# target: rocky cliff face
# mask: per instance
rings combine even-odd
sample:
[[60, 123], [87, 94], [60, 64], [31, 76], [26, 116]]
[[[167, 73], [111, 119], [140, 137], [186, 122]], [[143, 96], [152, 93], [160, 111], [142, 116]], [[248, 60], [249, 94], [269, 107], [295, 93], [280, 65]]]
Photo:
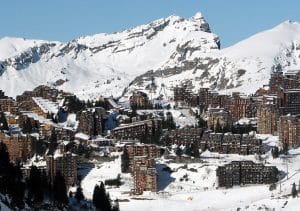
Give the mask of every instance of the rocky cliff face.
[[196, 15], [188, 19], [175, 16], [157, 20], [150, 23], [120, 32], [111, 34], [98, 34], [91, 36], [84, 36], [66, 43], [37, 40], [29, 40], [18, 38], [4, 38], [0, 40], [0, 89], [4, 90], [9, 96], [14, 96], [42, 84], [50, 85], [68, 91], [73, 92], [83, 99], [97, 98], [101, 95], [114, 96], [128, 95], [132, 91], [137, 89], [149, 92], [150, 84], [155, 81], [156, 89], [154, 94], [158, 95], [162, 86], [170, 96], [173, 87], [185, 82], [196, 91], [201, 87], [208, 87], [219, 90], [238, 90], [251, 92], [268, 81], [271, 70], [284, 70], [299, 67], [299, 59], [300, 27], [298, 23], [285, 22], [274, 28], [256, 35], [229, 48], [220, 50], [220, 41], [217, 35], [211, 33], [209, 25], [201, 14], [197, 13]]

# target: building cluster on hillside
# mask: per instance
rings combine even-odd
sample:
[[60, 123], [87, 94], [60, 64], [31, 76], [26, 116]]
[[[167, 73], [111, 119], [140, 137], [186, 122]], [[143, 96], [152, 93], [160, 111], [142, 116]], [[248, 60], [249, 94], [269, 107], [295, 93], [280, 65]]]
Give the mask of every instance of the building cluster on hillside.
[[[280, 132], [281, 134], [279, 139], [281, 144], [292, 144], [288, 146], [295, 146], [300, 143], [300, 138], [297, 136], [290, 136], [290, 141], [283, 135], [283, 131], [287, 131], [287, 127], [283, 124], [280, 123], [280, 119], [292, 119], [294, 119], [288, 115], [300, 115], [300, 70], [290, 70], [285, 73], [279, 72], [272, 72], [269, 84], [258, 90], [255, 94], [248, 96], [235, 92], [230, 95], [219, 94], [206, 88], [200, 88], [197, 94], [193, 94], [186, 84], [174, 88], [174, 100], [177, 105], [186, 106], [190, 106], [192, 105], [199, 108], [199, 112], [197, 115], [205, 116], [207, 120], [208, 128], [218, 132], [231, 131], [230, 128], [242, 118], [256, 118], [257, 124], [256, 132], [263, 134], [271, 134], [276, 135]], [[297, 127], [296, 121], [289, 121], [290, 126]]]
[[[12, 162], [22, 162], [22, 170], [25, 176], [29, 176], [30, 166], [26, 164], [36, 153], [37, 148], [47, 145], [47, 151], [44, 152], [43, 163], [37, 167], [48, 176], [49, 183], [52, 184], [57, 173], [60, 172], [65, 179], [67, 186], [77, 185], [77, 173], [78, 157], [73, 152], [77, 152], [82, 153], [82, 150], [88, 151], [101, 152], [127, 149], [130, 161], [130, 168], [134, 178], [135, 184], [133, 193], [138, 194], [145, 190], [157, 191], [157, 173], [155, 167], [155, 158], [160, 157], [161, 149], [155, 145], [151, 144], [142, 144], [139, 142], [145, 142], [150, 143], [155, 138], [159, 138], [162, 132], [162, 120], [159, 118], [154, 118], [150, 115], [141, 113], [133, 113], [130, 109], [120, 106], [111, 98], [102, 98], [94, 103], [89, 102], [85, 103], [76, 98], [76, 96], [47, 86], [42, 85], [31, 91], [26, 91], [15, 99], [6, 97], [3, 91], [0, 92], [0, 114], [5, 117], [8, 127], [0, 131], [0, 141], [6, 144]], [[146, 96], [135, 92], [131, 98], [131, 103], [141, 108], [146, 107], [149, 102]], [[136, 144], [126, 144], [120, 149], [119, 146], [114, 144], [118, 141], [127, 141], [132, 139]]]
[[[36, 153], [36, 145], [43, 143], [49, 145], [53, 138], [58, 142], [69, 141], [73, 139], [76, 132], [75, 128], [69, 127], [65, 124], [59, 124], [60, 118], [67, 114], [63, 111], [63, 107], [62, 103], [65, 97], [71, 94], [69, 94], [46, 86], [40, 86], [31, 91], [26, 91], [21, 95], [17, 96], [16, 100], [4, 96], [3, 92], [1, 92], [0, 107], [0, 111], [4, 113], [8, 127], [0, 132], [0, 141], [6, 145], [10, 158], [11, 162], [20, 162], [24, 163]], [[53, 155], [45, 155], [44, 159], [47, 161], [42, 169], [46, 171], [50, 183], [52, 183], [56, 173], [60, 171], [65, 178], [67, 186], [76, 184], [77, 178], [77, 164], [76, 159], [65, 150], [61, 150]], [[23, 171], [28, 173], [28, 168], [24, 165]]]
[[[254, 128], [258, 133], [279, 135], [279, 140], [282, 146], [295, 147], [300, 145], [300, 71], [289, 71], [284, 74], [280, 72], [272, 74], [269, 85], [258, 90], [255, 94], [248, 96], [235, 92], [230, 95], [220, 94], [207, 88], [201, 88], [197, 93], [193, 93], [189, 84], [174, 87], [174, 94], [175, 107], [196, 108], [194, 114], [199, 120], [199, 127], [177, 127], [175, 123], [171, 112], [152, 113], [137, 109], [153, 109], [152, 102], [146, 94], [140, 91], [134, 91], [129, 99], [130, 108], [125, 108], [116, 103], [113, 98], [101, 98], [95, 102], [82, 102], [75, 95], [42, 85], [31, 91], [26, 91], [15, 99], [7, 97], [0, 89], [0, 122], [5, 117], [7, 125], [1, 122], [0, 141], [6, 143], [12, 162], [26, 161], [36, 153], [37, 145], [44, 144], [49, 150], [43, 154], [45, 162], [42, 169], [46, 171], [50, 184], [58, 171], [64, 176], [67, 185], [73, 185], [77, 183], [77, 169], [78, 157], [74, 153], [89, 155], [89, 151], [99, 152], [122, 151], [126, 150], [128, 154], [130, 167], [134, 180], [133, 194], [141, 194], [145, 191], [157, 192], [158, 178], [156, 168], [155, 159], [161, 156], [162, 149], [156, 145], [158, 143], [168, 147], [173, 145], [184, 146], [190, 151], [197, 150], [221, 153], [235, 153], [243, 155], [264, 153], [262, 142], [247, 128], [242, 128], [244, 119], [253, 119], [257, 123]], [[236, 184], [268, 183], [274, 180], [276, 171], [271, 168], [248, 162], [234, 162], [223, 167], [219, 167], [218, 172], [220, 186], [230, 187]], [[189, 153], [197, 158], [200, 153]], [[231, 175], [235, 176], [233, 180], [228, 179]], [[24, 172], [28, 171], [24, 166]], [[247, 172], [246, 176], [243, 172]]]

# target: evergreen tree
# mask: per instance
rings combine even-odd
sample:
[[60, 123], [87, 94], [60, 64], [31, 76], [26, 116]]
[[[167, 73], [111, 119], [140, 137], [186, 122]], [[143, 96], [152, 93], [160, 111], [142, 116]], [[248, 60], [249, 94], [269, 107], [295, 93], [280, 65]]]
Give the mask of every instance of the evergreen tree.
[[92, 108], [93, 106], [93, 104], [89, 99], [86, 104], [86, 105], [88, 108]]
[[11, 166], [10, 162], [9, 155], [7, 147], [4, 143], [0, 141], [0, 192], [4, 193], [8, 193], [8, 190], [9, 170]]
[[0, 175], [5, 172], [6, 168], [9, 166], [10, 162], [8, 150], [6, 144], [5, 144], [2, 142], [0, 142]]
[[1, 131], [5, 130], [9, 130], [7, 121], [4, 113], [2, 112], [0, 112], [0, 130], [3, 130]]
[[29, 118], [27, 118], [25, 123], [22, 129], [22, 132], [25, 133], [32, 133], [32, 129], [33, 131], [32, 127], [31, 122]]
[[85, 150], [83, 144], [79, 143], [78, 147], [77, 148], [77, 153], [75, 153], [79, 155], [79, 156], [83, 155]]
[[6, 145], [0, 141], [0, 192], [4, 194], [8, 194], [11, 199], [10, 205], [14, 208], [23, 209], [24, 207], [24, 201], [25, 185], [23, 181], [22, 172], [19, 164], [18, 162], [15, 166], [10, 163], [9, 154]]
[[84, 197], [81, 186], [80, 184], [77, 188], [75, 195], [75, 197], [78, 203], [80, 203], [80, 200], [81, 202], [84, 198]]
[[100, 190], [99, 194], [100, 200], [102, 203], [101, 202], [101, 206], [100, 210], [103, 211], [110, 211], [111, 209], [110, 198], [108, 193], [106, 193], [105, 187], [103, 182], [101, 182], [100, 185]]
[[96, 184], [94, 189], [93, 196], [93, 203], [97, 210], [104, 211], [111, 211], [112, 209], [109, 195], [110, 194], [106, 193], [105, 187], [102, 181], [100, 184], [100, 186]]
[[279, 154], [279, 150], [277, 146], [276, 146], [274, 147], [273, 147], [271, 151], [273, 159], [274, 158], [278, 158]]
[[55, 130], [54, 127], [51, 131], [51, 134], [49, 140], [50, 140], [49, 149], [49, 153], [47, 154], [53, 155], [57, 147], [57, 135]]
[[53, 192], [55, 201], [59, 203], [58, 204], [62, 205], [63, 204], [67, 204], [68, 202], [67, 190], [64, 177], [62, 176], [60, 172], [57, 172], [57, 173], [54, 179], [53, 186]]
[[200, 116], [199, 115], [198, 123], [198, 127], [201, 128], [206, 128], [207, 126], [207, 122]]
[[293, 183], [292, 188], [292, 189], [291, 193], [293, 198], [295, 198], [297, 195], [297, 191], [295, 183]]
[[25, 184], [23, 181], [22, 171], [21, 170], [19, 162], [16, 166], [11, 166], [11, 170], [13, 170], [9, 173], [9, 177], [11, 178], [10, 188], [9, 186], [10, 191], [11, 201], [11, 205], [12, 207], [16, 207], [20, 209], [23, 209], [25, 204], [24, 202], [25, 188]]
[[121, 156], [121, 169], [122, 173], [128, 173], [129, 171], [129, 156], [126, 146], [125, 148], [122, 155]]
[[195, 143], [192, 143], [191, 146], [191, 153], [192, 151], [191, 156], [192, 156], [196, 158], [198, 158], [200, 156], [198, 147], [197, 146]]
[[192, 143], [188, 146], [187, 146], [186, 150], [186, 154], [190, 156], [197, 157], [199, 157], [200, 156], [198, 146], [197, 148], [196, 144]]
[[96, 208], [96, 209], [100, 210], [101, 206], [100, 195], [100, 188], [98, 184], [96, 184], [94, 188], [92, 202], [93, 200], [93, 203]]
[[288, 152], [289, 146], [287, 142], [284, 142], [283, 144], [282, 153], [286, 155], [288, 154]]
[[31, 166], [29, 178], [27, 182], [28, 190], [28, 199], [31, 203], [31, 201], [36, 202], [42, 202], [44, 197], [43, 189], [43, 185], [41, 173], [39, 169], [35, 166]]
[[182, 156], [183, 152], [181, 148], [178, 146], [175, 153], [176, 153], [177, 156]]

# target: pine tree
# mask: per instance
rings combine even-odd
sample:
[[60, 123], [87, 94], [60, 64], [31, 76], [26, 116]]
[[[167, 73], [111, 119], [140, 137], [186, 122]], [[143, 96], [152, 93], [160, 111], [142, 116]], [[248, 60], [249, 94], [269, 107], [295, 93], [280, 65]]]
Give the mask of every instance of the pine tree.
[[183, 152], [181, 148], [178, 146], [175, 153], [176, 153], [177, 156], [182, 156]]
[[284, 142], [283, 144], [282, 153], [286, 155], [288, 154], [288, 152], [289, 146], [287, 142]]
[[125, 148], [122, 155], [121, 156], [121, 169], [122, 173], [128, 173], [129, 171], [129, 156], [126, 146]]
[[23, 178], [21, 168], [19, 163], [16, 164], [18, 165], [12, 166], [11, 165], [11, 170], [13, 170], [9, 173], [9, 177], [11, 178], [10, 188], [11, 206], [16, 207], [20, 209], [23, 209], [25, 204], [24, 202], [25, 188], [25, 183], [23, 182]]
[[11, 168], [11, 167], [8, 150], [6, 145], [2, 142], [0, 140], [0, 192], [4, 193], [8, 193], [9, 191], [9, 179], [10, 181], [9, 171]]
[[96, 184], [94, 188], [92, 201], [93, 201], [94, 206], [99, 210], [101, 208], [100, 193], [100, 188], [98, 184]]
[[101, 182], [100, 185], [99, 194], [100, 200], [102, 203], [101, 202], [101, 206], [100, 210], [103, 211], [110, 211], [111, 209], [110, 198], [108, 193], [106, 193], [105, 187], [103, 182]]
[[105, 187], [102, 181], [100, 184], [100, 186], [96, 184], [94, 188], [93, 197], [93, 203], [97, 210], [104, 211], [111, 211], [112, 209], [111, 204], [110, 200], [111, 201], [108, 193], [106, 193]]
[[198, 158], [200, 156], [199, 151], [199, 150], [196, 144], [192, 143], [191, 146], [192, 151], [192, 155], [193, 157]]
[[279, 150], [277, 146], [275, 146], [274, 148], [273, 146], [271, 153], [272, 153], [272, 157], [274, 158], [278, 158], [279, 154]]
[[31, 166], [29, 178], [27, 183], [28, 189], [28, 199], [30, 202], [33, 198], [33, 202], [42, 202], [44, 197], [43, 189], [43, 185], [41, 173], [39, 169], [35, 166]]
[[199, 157], [200, 156], [198, 146], [197, 148], [196, 144], [192, 143], [188, 146], [187, 146], [186, 150], [186, 154], [190, 156], [197, 157]]
[[295, 198], [297, 195], [297, 191], [295, 183], [293, 183], [292, 188], [292, 189], [291, 193], [293, 198]]
[[55, 201], [59, 203], [57, 204], [67, 204], [68, 202], [67, 190], [64, 177], [62, 176], [60, 172], [57, 172], [57, 173], [54, 179], [53, 186], [53, 192]]
[[201, 128], [206, 128], [207, 126], [207, 124], [205, 120], [200, 116], [199, 115], [198, 123], [198, 127]]
[[9, 130], [7, 121], [4, 113], [2, 112], [0, 112], [0, 130]]
[[80, 143], [77, 148], [77, 153], [79, 156], [83, 155], [85, 150], [83, 144]]
[[23, 133], [32, 133], [32, 126], [29, 118], [27, 118], [22, 130]]
[[84, 197], [81, 186], [80, 184], [77, 188], [75, 195], [75, 197], [78, 203], [80, 203], [80, 200], [81, 202], [84, 198]]
[[49, 149], [49, 153], [47, 153], [53, 155], [57, 147], [57, 135], [55, 130], [54, 127], [51, 131], [51, 134], [49, 140], [50, 140]]
[[5, 144], [2, 142], [0, 142], [0, 174], [4, 173], [6, 168], [9, 166], [10, 162], [8, 150], [6, 144]]

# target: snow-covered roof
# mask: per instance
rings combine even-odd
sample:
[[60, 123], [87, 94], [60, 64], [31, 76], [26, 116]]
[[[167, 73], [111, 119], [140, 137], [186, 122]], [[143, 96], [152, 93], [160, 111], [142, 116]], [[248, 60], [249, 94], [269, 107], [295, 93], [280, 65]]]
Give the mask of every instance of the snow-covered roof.
[[44, 111], [42, 112], [48, 113], [52, 113], [56, 114], [57, 113], [59, 108], [59, 104], [57, 102], [53, 102], [47, 99], [45, 99], [41, 97], [32, 97], [33, 101]]
[[35, 114], [37, 113], [27, 111], [23, 111], [22, 113], [21, 111], [22, 114], [39, 122], [42, 124], [46, 124], [55, 125], [55, 123], [54, 123], [49, 119], [47, 119], [42, 116]]
[[75, 136], [75, 138], [83, 139], [84, 140], [89, 140], [90, 138], [90, 136], [86, 134], [79, 132], [81, 133], [76, 133]]
[[107, 100], [112, 107], [114, 108], [118, 108], [121, 106], [118, 106], [116, 102], [111, 98], [108, 98]]

